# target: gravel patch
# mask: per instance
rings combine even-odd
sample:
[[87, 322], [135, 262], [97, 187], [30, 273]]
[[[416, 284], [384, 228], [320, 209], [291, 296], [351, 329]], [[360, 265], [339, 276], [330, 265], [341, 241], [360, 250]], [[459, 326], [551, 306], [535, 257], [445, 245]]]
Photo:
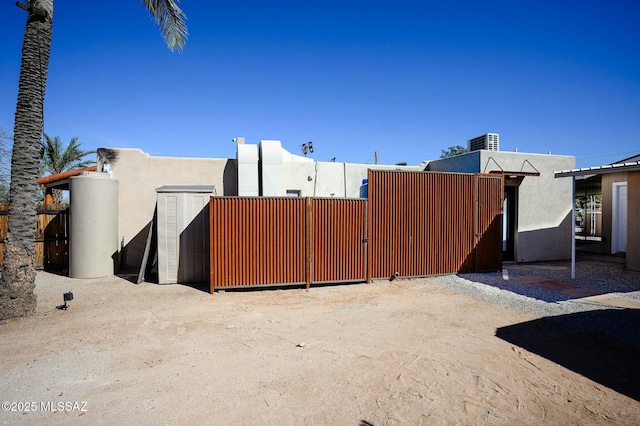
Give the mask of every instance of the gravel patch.
[[560, 315], [596, 309], [605, 309], [609, 307], [593, 302], [577, 302], [569, 296], [548, 290], [524, 284], [504, 280], [501, 274], [490, 273], [486, 274], [466, 274], [441, 276], [434, 279], [437, 284], [456, 292], [466, 294], [486, 302], [525, 312], [537, 317], [543, 317]]
[[[640, 300], [640, 273], [626, 270], [623, 264], [597, 261], [583, 261], [576, 264], [576, 280], [571, 280], [570, 262], [560, 262], [504, 265], [503, 272], [450, 275], [435, 277], [434, 281], [439, 285], [458, 293], [466, 294], [486, 302], [525, 312], [539, 318], [547, 318], [580, 331], [594, 333], [640, 349], [640, 310], [623, 309], [610, 306], [583, 298], [577, 298], [558, 292], [514, 281], [516, 277], [531, 276], [538, 277], [574, 285], [580, 287]], [[613, 311], [619, 311], [617, 315], [609, 315]]]
[[577, 261], [576, 266], [576, 280], [571, 280], [571, 262], [552, 262], [520, 265], [522, 264], [505, 265], [504, 268], [510, 276], [518, 276], [531, 275], [564, 282], [580, 287], [600, 291], [604, 293], [629, 293], [626, 297], [640, 298], [640, 272], [626, 270], [625, 265], [620, 263], [601, 261]]

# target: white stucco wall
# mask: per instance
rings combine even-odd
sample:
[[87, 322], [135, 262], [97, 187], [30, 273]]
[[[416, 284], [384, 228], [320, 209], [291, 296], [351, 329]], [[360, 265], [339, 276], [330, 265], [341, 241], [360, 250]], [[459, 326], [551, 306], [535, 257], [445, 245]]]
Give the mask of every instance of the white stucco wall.
[[318, 197], [358, 198], [363, 179], [367, 178], [367, 170], [371, 169], [384, 170], [395, 170], [418, 171], [422, 170], [424, 166], [407, 166], [385, 165], [358, 164], [331, 162], [317, 162], [310, 158], [294, 155], [282, 148], [280, 141], [270, 140], [260, 142], [260, 153], [262, 173], [262, 196], [284, 196], [288, 193], [297, 193], [301, 196]]
[[261, 140], [259, 146], [259, 155], [261, 171], [261, 195], [268, 196], [283, 196], [287, 194], [283, 191], [282, 176], [283, 152], [280, 141], [274, 140]]
[[259, 196], [259, 169], [258, 164], [259, 158], [257, 145], [238, 143], [237, 148], [238, 178], [238, 196]]
[[420, 166], [406, 166], [359, 164], [331, 162], [323, 162], [301, 163], [282, 163], [284, 191], [291, 190], [300, 190], [300, 196], [350, 198], [358, 198], [363, 179], [367, 178], [368, 169], [379, 170], [393, 170], [416, 171], [422, 170]]
[[444, 159], [429, 161], [424, 170], [429, 171], [449, 172], [472, 173], [477, 173], [481, 171], [480, 163], [481, 151], [475, 151]]
[[571, 180], [559, 180], [554, 177], [554, 171], [575, 168], [575, 157], [555, 155], [481, 151], [481, 170], [495, 169], [491, 166], [495, 160], [506, 171], [534, 171], [534, 167], [541, 175], [537, 177], [525, 177], [518, 188], [518, 232], [516, 244], [516, 260], [521, 262], [570, 259], [571, 255], [572, 226], [571, 222], [572, 198], [572, 187]]

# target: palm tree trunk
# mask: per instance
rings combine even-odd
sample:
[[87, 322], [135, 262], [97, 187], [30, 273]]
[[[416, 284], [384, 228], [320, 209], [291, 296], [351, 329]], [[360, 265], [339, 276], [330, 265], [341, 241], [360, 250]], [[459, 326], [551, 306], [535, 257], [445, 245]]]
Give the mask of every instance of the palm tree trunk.
[[58, 206], [62, 204], [63, 202], [63, 190], [59, 189], [53, 189], [52, 192], [53, 197], [54, 201], [54, 204], [58, 205]]
[[[23, 43], [14, 131], [14, 141], [11, 162], [10, 202], [7, 233], [5, 240], [4, 261], [0, 278], [0, 319], [29, 315], [36, 310], [36, 297], [34, 293], [36, 272], [34, 265], [37, 181], [43, 125], [44, 98], [48, 69], [52, 29], [53, 0], [32, 0], [28, 14]], [[37, 10], [45, 10], [46, 16], [39, 14]]]

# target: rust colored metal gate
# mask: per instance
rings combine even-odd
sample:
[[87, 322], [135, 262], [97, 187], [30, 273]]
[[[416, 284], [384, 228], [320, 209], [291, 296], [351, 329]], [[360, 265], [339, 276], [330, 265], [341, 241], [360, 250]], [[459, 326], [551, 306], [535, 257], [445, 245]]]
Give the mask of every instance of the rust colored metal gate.
[[312, 218], [313, 228], [310, 237], [313, 243], [312, 248], [313, 269], [312, 282], [364, 281], [366, 277], [367, 263], [366, 251], [367, 241], [366, 212], [367, 200], [327, 199], [312, 199]]
[[476, 239], [476, 243], [474, 251], [475, 259], [474, 272], [494, 271], [498, 271], [502, 269], [502, 248], [503, 230], [502, 226], [504, 198], [504, 193], [503, 180], [501, 176], [489, 175], [475, 175], [477, 193], [476, 202], [476, 216], [477, 218], [475, 235]]
[[245, 286], [261, 286], [279, 284], [305, 284], [329, 282], [365, 281], [366, 277], [366, 200], [291, 198], [260, 198], [210, 197], [210, 292], [217, 288]]
[[372, 278], [389, 277], [396, 273], [402, 276], [417, 276], [501, 269], [501, 235], [502, 181], [498, 176], [444, 173], [418, 172], [370, 171], [368, 183], [369, 199], [369, 233], [371, 241], [369, 256]]
[[305, 198], [252, 198], [212, 197], [210, 201], [210, 288], [243, 286], [264, 285], [305, 282], [305, 259], [307, 255], [307, 248], [305, 244]]

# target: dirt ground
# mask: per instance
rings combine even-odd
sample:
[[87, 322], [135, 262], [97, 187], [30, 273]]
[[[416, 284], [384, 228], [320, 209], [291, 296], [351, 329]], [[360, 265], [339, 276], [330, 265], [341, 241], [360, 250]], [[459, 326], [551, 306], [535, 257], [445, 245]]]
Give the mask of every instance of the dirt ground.
[[[0, 379], [0, 424], [314, 424], [346, 425], [429, 424], [639, 424], [640, 402], [634, 392], [616, 392], [616, 381], [592, 379], [550, 359], [496, 336], [498, 330], [536, 320], [532, 316], [447, 291], [430, 279], [379, 281], [373, 283], [298, 289], [224, 292], [211, 295], [198, 289], [179, 285], [134, 284], [116, 277], [91, 280], [78, 280], [40, 272], [37, 279], [38, 313], [33, 317], [0, 321]], [[599, 351], [589, 337], [548, 326], [519, 330], [520, 338], [530, 332], [533, 340], [550, 333], [598, 366], [598, 357], [617, 360], [612, 365], [638, 364], [638, 353], [610, 345]], [[67, 311], [57, 309], [64, 292], [73, 290], [74, 298]], [[601, 374], [617, 374], [608, 368]]]

